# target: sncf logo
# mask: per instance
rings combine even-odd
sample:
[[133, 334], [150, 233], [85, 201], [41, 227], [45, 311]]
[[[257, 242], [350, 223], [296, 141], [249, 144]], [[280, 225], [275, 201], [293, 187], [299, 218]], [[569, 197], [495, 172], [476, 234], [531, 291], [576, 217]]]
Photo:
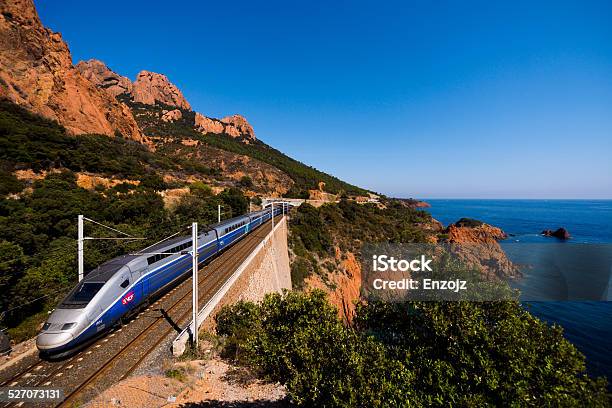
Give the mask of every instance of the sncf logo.
[[130, 291], [122, 300], [122, 304], [125, 305], [133, 301], [135, 295], [133, 291]]

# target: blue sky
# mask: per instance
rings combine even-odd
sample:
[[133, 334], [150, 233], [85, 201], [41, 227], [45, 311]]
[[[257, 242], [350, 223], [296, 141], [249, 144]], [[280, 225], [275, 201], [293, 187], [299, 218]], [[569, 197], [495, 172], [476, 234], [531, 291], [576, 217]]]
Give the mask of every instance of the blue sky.
[[273, 1], [195, 2], [107, 1], [101, 3], [81, 1], [35, 1], [44, 24], [63, 34], [76, 61], [93, 57], [105, 61], [112, 69], [132, 79], [143, 69], [164, 73], [181, 89], [195, 110], [216, 118], [240, 112], [252, 123], [259, 138], [295, 158], [355, 184], [393, 196], [428, 198], [438, 197], [519, 198], [612, 198], [612, 2], [546, 2], [344, 1]]

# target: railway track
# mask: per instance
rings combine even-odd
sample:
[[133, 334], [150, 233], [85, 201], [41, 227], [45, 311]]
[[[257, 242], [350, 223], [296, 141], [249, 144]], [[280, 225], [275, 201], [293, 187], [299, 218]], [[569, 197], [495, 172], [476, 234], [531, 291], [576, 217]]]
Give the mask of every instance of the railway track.
[[[186, 279], [156, 301], [121, 328], [114, 330], [74, 355], [60, 362], [48, 361], [37, 358], [0, 384], [4, 386], [33, 387], [58, 387], [64, 389], [65, 398], [62, 402], [53, 404], [35, 404], [39, 406], [72, 407], [89, 399], [106, 386], [126, 378], [137, 369], [151, 352], [155, 350], [176, 330], [176, 326], [182, 327], [189, 322], [191, 315], [191, 279]], [[267, 222], [213, 260], [201, 270], [198, 281], [200, 307], [213, 296], [242, 262], [271, 230], [271, 223]], [[89, 357], [95, 353], [100, 354], [103, 347], [115, 349], [102, 362], [98, 360], [96, 365], [83, 361], [87, 359], [96, 362], [96, 358]], [[135, 322], [141, 325], [121, 345], [121, 333]], [[153, 317], [150, 323], [138, 323], [139, 319], [152, 317], [146, 315], [164, 309], [165, 315]], [[71, 370], [76, 366], [86, 372], [78, 376], [62, 375]], [[5, 403], [2, 407], [21, 406], [20, 404]], [[173, 325], [166, 320], [170, 314]]]

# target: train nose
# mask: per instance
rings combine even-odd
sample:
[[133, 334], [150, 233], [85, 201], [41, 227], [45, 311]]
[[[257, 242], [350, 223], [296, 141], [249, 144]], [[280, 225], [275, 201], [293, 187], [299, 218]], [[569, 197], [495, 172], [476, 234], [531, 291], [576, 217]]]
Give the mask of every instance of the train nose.
[[59, 333], [43, 333], [39, 334], [36, 340], [36, 345], [39, 350], [48, 350], [63, 346], [73, 340], [73, 336], [69, 333], [65, 332]]

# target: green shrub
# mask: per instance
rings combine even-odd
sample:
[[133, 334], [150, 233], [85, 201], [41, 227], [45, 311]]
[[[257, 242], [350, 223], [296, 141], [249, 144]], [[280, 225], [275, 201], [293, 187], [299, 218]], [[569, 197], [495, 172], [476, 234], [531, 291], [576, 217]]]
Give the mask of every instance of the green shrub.
[[[223, 201], [224, 205], [224, 212], [228, 206], [231, 210], [231, 213], [237, 215], [243, 214], [247, 212], [249, 203], [248, 198], [244, 196], [243, 192], [237, 188], [231, 188], [225, 190], [219, 194], [219, 198]], [[224, 218], [229, 218], [229, 216], [225, 216]]]
[[469, 218], [462, 218], [454, 224], [458, 227], [476, 227], [480, 226], [484, 224], [483, 222], [475, 219]]
[[292, 287], [295, 289], [302, 289], [304, 286], [304, 281], [307, 277], [311, 275], [310, 264], [307, 259], [301, 257], [297, 257], [291, 264], [291, 275]]
[[239, 180], [239, 185], [244, 188], [252, 188], [254, 185], [253, 181], [251, 177], [244, 175], [246, 176], [241, 177], [240, 182]]
[[9, 194], [13, 193], [17, 193], [21, 191], [24, 187], [23, 183], [19, 180], [10, 172], [0, 169], [0, 197], [3, 197]]
[[162, 177], [156, 173], [152, 173], [145, 176], [141, 179], [139, 186], [146, 189], [150, 189], [154, 191], [161, 191], [167, 189], [167, 185], [164, 181]]
[[197, 181], [190, 184], [189, 187], [191, 193], [200, 197], [209, 197], [213, 195], [213, 191], [211, 187], [200, 181]]
[[165, 375], [166, 377], [175, 379], [181, 382], [185, 382], [187, 379], [186, 373], [184, 369], [180, 368], [176, 369], [169, 369], [165, 371]]
[[332, 242], [329, 231], [323, 220], [319, 214], [319, 210], [307, 203], [303, 203], [293, 215], [291, 221], [291, 231], [292, 239], [298, 241], [306, 250], [321, 254], [324, 254], [330, 250]]
[[478, 407], [483, 406], [585, 406], [602, 407], [609, 406], [605, 379], [590, 379], [585, 373], [584, 357], [564, 338], [559, 327], [549, 327], [532, 316], [515, 302], [473, 303], [469, 302], [373, 303], [359, 305], [353, 326], [344, 326], [337, 317], [337, 311], [326, 301], [324, 293], [316, 290], [308, 294], [295, 292], [267, 295], [261, 304], [244, 303], [224, 308], [217, 319], [217, 331], [227, 337], [232, 348], [226, 354], [233, 358], [240, 352], [239, 361], [256, 369], [266, 378], [284, 384], [292, 401], [301, 406], [357, 407], [438, 406]]

